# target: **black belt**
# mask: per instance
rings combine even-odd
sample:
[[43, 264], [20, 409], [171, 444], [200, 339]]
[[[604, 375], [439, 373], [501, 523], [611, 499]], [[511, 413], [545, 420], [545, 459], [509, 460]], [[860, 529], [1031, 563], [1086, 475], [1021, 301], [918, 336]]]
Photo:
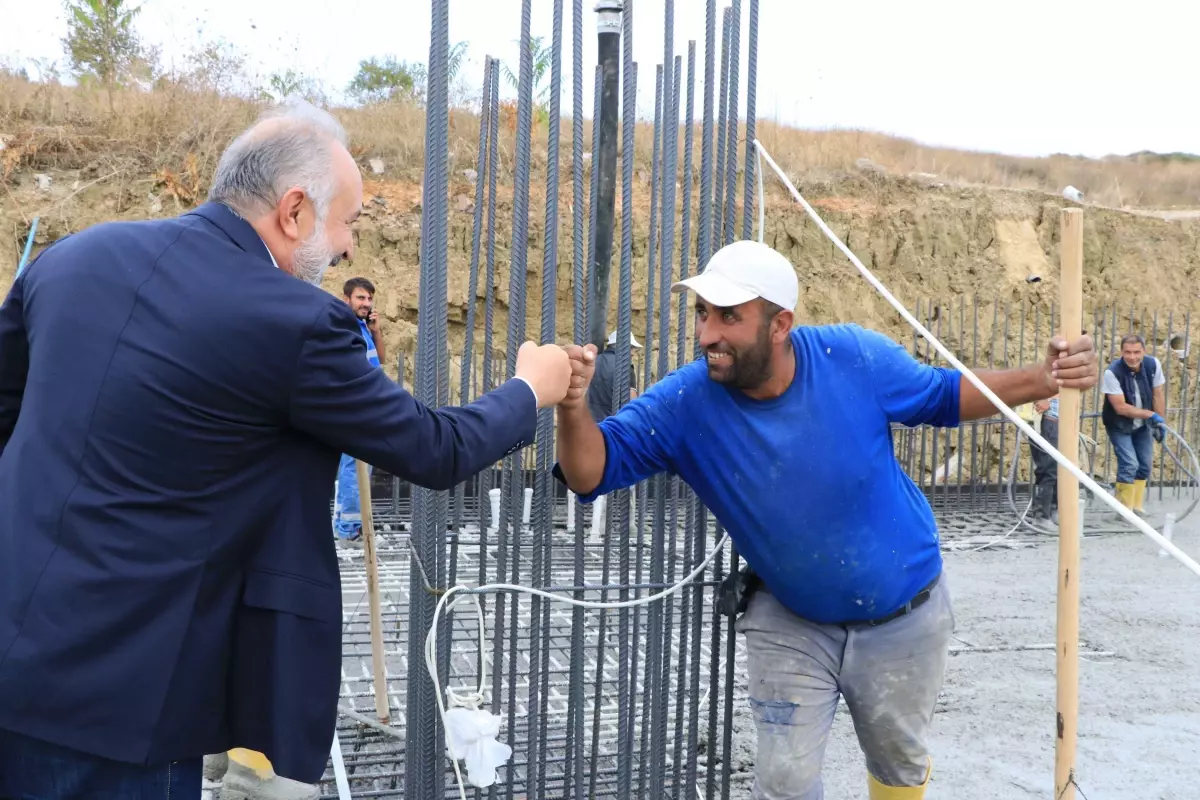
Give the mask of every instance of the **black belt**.
[[927, 601], [940, 579], [940, 573], [932, 581], [914, 595], [905, 605], [888, 615], [877, 619], [861, 622], [851, 623], [857, 625], [864, 625], [872, 627], [879, 626], [904, 616], [915, 610]]

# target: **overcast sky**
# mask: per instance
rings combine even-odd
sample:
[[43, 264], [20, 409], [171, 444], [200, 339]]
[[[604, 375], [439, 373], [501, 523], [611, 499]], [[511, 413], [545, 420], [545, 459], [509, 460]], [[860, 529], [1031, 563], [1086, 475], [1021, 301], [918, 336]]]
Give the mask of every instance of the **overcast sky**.
[[[911, 137], [930, 144], [1031, 155], [1065, 152], [1092, 156], [1148, 150], [1200, 152], [1200, 126], [1191, 40], [1200, 28], [1200, 6], [1180, 0], [1147, 0], [1120, 4], [1103, 0], [1012, 0], [978, 3], [955, 0], [839, 0], [762, 0], [759, 42], [758, 115], [809, 128], [861, 128]], [[421, 61], [428, 59], [430, 8], [428, 0], [144, 0], [139, 32], [163, 48], [164, 59], [179, 58], [203, 39], [225, 39], [250, 57], [253, 70], [265, 75], [290, 67], [322, 78], [332, 90], [344, 89], [361, 59], [376, 54]], [[480, 84], [485, 53], [516, 65], [521, 0], [450, 0], [450, 40], [470, 42], [467, 74], [472, 84]], [[65, 16], [59, 0], [0, 0], [0, 59], [26, 62], [35, 58], [61, 58]], [[639, 105], [644, 115], [653, 111], [654, 67], [663, 59], [663, 0], [635, 0], [634, 55], [640, 70]], [[687, 40], [696, 39], [698, 85], [703, 79], [704, 0], [676, 0], [674, 47], [686, 59]], [[591, 82], [596, 57], [595, 0], [584, 0], [585, 116], [591, 113]], [[550, 36], [553, 0], [533, 0], [532, 34]], [[566, 0], [564, 15], [564, 113], [570, 113], [570, 0]], [[741, 98], [744, 105], [749, 0], [743, 0]]]

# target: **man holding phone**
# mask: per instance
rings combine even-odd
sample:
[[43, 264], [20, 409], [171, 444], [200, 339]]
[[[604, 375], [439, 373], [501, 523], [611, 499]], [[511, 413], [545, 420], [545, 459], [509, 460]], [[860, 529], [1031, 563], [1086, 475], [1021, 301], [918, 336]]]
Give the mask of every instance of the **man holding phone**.
[[[366, 347], [368, 362], [374, 367], [379, 368], [386, 357], [386, 349], [378, 324], [378, 313], [374, 307], [375, 286], [369, 279], [360, 276], [351, 278], [344, 283], [343, 290], [344, 299], [356, 316]], [[361, 540], [362, 522], [355, 459], [343, 453], [339, 465], [335, 496], [333, 525], [335, 536], [344, 541], [357, 541]], [[368, 464], [368, 476], [372, 470]]]

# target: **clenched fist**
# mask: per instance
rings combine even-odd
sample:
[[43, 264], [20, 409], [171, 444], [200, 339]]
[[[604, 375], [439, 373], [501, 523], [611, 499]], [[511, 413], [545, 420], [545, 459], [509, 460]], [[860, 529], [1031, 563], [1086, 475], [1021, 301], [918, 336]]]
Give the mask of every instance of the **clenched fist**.
[[1099, 371], [1095, 349], [1091, 337], [1085, 334], [1068, 343], [1062, 336], [1054, 336], [1050, 341], [1044, 367], [1053, 394], [1060, 388], [1088, 389], [1096, 384], [1099, 378]]
[[563, 348], [556, 345], [540, 345], [528, 340], [519, 348], [514, 376], [528, 381], [536, 394], [539, 408], [545, 408], [557, 405], [567, 394], [572, 382], [573, 370], [571, 362]]
[[594, 373], [597, 349], [592, 343], [585, 346], [569, 345], [563, 348], [568, 357], [571, 368], [570, 386], [565, 397], [560, 403], [560, 407], [567, 409], [580, 408], [586, 406], [586, 394]]

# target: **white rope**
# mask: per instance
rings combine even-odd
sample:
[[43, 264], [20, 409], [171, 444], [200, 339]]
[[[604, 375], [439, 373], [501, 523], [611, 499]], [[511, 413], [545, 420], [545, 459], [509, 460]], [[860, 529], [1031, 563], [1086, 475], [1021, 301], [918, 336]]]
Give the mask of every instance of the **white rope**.
[[[544, 598], [551, 601], [588, 609], [611, 610], [649, 605], [673, 595], [701, 575], [725, 544], [730, 536], [725, 532], [715, 546], [695, 569], [681, 580], [659, 593], [626, 601], [604, 602], [579, 600], [528, 587], [505, 583], [489, 584], [473, 589], [460, 585], [449, 588], [440, 598], [435, 608], [431, 626], [426, 639], [425, 655], [426, 667], [434, 688], [444, 730], [446, 726], [447, 707], [443, 700], [437, 665], [437, 635], [439, 620], [443, 612], [448, 614], [461, 597], [469, 597], [477, 611], [479, 634], [480, 672], [478, 686], [475, 692], [459, 693], [447, 685], [445, 693], [452, 707], [480, 709], [486, 701], [486, 634], [484, 613], [479, 598], [480, 594], [499, 592], [521, 593]], [[461, 800], [467, 800], [466, 787], [456, 758], [451, 753]]]
[[1200, 577], [1200, 565], [1100, 487], [1073, 463], [1052, 446], [1014, 411], [1000, 400], [980, 379], [949, 352], [935, 336], [923, 327], [832, 231], [801, 195], [756, 138], [754, 144], [761, 156], [765, 158], [793, 196], [803, 207], [820, 228], [851, 261], [860, 272], [901, 315], [913, 327], [957, 370], [1006, 417], [1026, 435], [1118, 514], [1157, 544], [1195, 574]]

